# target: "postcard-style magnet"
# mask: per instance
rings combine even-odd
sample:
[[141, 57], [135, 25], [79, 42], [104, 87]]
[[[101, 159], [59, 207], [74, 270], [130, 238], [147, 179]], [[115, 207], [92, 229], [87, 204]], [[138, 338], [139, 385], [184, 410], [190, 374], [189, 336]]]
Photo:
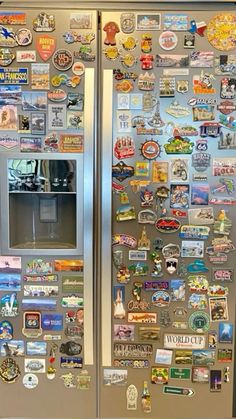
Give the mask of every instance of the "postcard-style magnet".
[[39, 32], [51, 32], [55, 30], [55, 16], [53, 15], [48, 15], [48, 14], [44, 12], [40, 12], [38, 16], [33, 20], [33, 27], [34, 31]]
[[104, 26], [102, 30], [106, 32], [106, 36], [104, 40], [104, 44], [107, 45], [112, 45], [110, 46], [116, 45], [116, 34], [120, 32], [120, 30], [118, 25], [116, 22], [110, 21], [111, 22], [107, 22]]
[[126, 394], [127, 402], [127, 410], [137, 410], [137, 406], [138, 392], [136, 387], [132, 384], [127, 388]]

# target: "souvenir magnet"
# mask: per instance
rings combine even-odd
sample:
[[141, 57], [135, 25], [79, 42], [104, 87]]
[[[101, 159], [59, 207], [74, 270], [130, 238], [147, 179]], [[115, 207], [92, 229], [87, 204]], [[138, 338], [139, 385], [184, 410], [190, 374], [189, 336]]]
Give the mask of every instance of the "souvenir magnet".
[[138, 40], [131, 36], [129, 36], [124, 39], [120, 41], [121, 44], [123, 48], [127, 51], [131, 51], [135, 49], [138, 43]]
[[184, 35], [184, 43], [183, 47], [185, 48], [194, 49], [195, 47], [195, 35], [193, 34], [186, 34], [188, 35]]
[[23, 327], [22, 331], [23, 335], [27, 337], [28, 338], [36, 338], [42, 335], [41, 320], [41, 313], [36, 311], [30, 312], [32, 311], [26, 311], [25, 313], [24, 311], [23, 323]]
[[150, 250], [150, 240], [147, 236], [145, 225], [142, 230], [141, 236], [139, 240], [138, 241], [138, 250]]
[[138, 223], [143, 224], [155, 224], [157, 217], [156, 213], [154, 211], [147, 209], [145, 210], [143, 210], [138, 213]]
[[109, 46], [105, 48], [103, 52], [104, 52], [105, 56], [108, 60], [116, 60], [120, 54], [120, 53], [117, 47], [113, 46]]
[[228, 13], [222, 13], [215, 16], [208, 22], [207, 27], [207, 38], [210, 44], [215, 48], [222, 51], [227, 51], [231, 50], [235, 48], [235, 29], [236, 19], [235, 15]]
[[140, 195], [141, 203], [141, 207], [152, 207], [153, 205], [153, 191], [150, 191], [147, 189], [143, 190], [142, 190]]
[[171, 159], [170, 166], [170, 175], [171, 181], [180, 181], [185, 182], [188, 180], [189, 166], [189, 161], [186, 159], [178, 158], [180, 159]]
[[164, 144], [164, 147], [166, 154], [191, 154], [193, 150], [194, 143], [189, 140], [188, 138], [179, 136], [176, 136], [169, 139], [167, 144]]
[[110, 46], [116, 45], [116, 34], [120, 32], [120, 30], [118, 24], [115, 22], [109, 21], [111, 22], [107, 22], [104, 26], [102, 30], [106, 32], [106, 36], [104, 40], [104, 44], [107, 45], [112, 45]]
[[36, 38], [36, 48], [39, 54], [43, 61], [47, 61], [54, 53], [56, 48], [56, 38], [46, 34], [44, 35], [42, 35]]
[[152, 296], [151, 298], [151, 302], [153, 306], [160, 307], [165, 307], [169, 306], [171, 300], [170, 296], [167, 292], [163, 291], [156, 291]]
[[169, 327], [171, 324], [171, 320], [169, 310], [161, 310], [159, 316], [159, 323], [160, 323], [162, 327]]
[[122, 80], [122, 81], [116, 84], [115, 87], [116, 91], [126, 93], [128, 93], [133, 90], [134, 86], [133, 87], [133, 83], [128, 80]]
[[65, 354], [71, 356], [75, 355], [79, 355], [80, 354], [82, 350], [82, 346], [80, 344], [73, 341], [69, 341], [65, 343], [62, 343], [59, 350], [60, 350], [60, 353]]
[[32, 389], [36, 388], [38, 385], [38, 379], [37, 375], [29, 373], [30, 374], [25, 374], [22, 380], [24, 387], [31, 390]]
[[176, 82], [175, 77], [160, 77], [159, 82], [160, 91], [159, 96], [162, 97], [174, 97], [175, 95]]
[[177, 80], [176, 84], [176, 88], [178, 92], [183, 94], [188, 92], [189, 88], [189, 81], [187, 80]]
[[149, 74], [147, 71], [146, 73], [142, 74], [139, 75], [138, 80], [138, 86], [139, 90], [150, 91], [154, 90], [155, 84], [155, 78], [156, 80], [154, 73]]
[[169, 50], [168, 51], [173, 49], [177, 46], [178, 40], [177, 36], [174, 32], [170, 31], [166, 31], [162, 32], [159, 38], [159, 43], [162, 49], [167, 50]]
[[[193, 76], [193, 90], [196, 95], [199, 94], [214, 94], [216, 93], [216, 89], [213, 86], [212, 81], [216, 79], [215, 78], [212, 73], [207, 73], [202, 70], [200, 74], [196, 75]], [[224, 98], [226, 97], [222, 96], [220, 97]]]
[[165, 267], [167, 271], [170, 275], [172, 275], [177, 271], [178, 263], [178, 259], [173, 257], [169, 257], [165, 258]]
[[61, 70], [65, 71], [71, 68], [73, 63], [73, 57], [72, 53], [68, 50], [62, 49], [58, 49], [60, 50], [56, 50], [52, 58], [52, 62], [54, 66], [57, 70]]
[[84, 335], [84, 331], [82, 326], [74, 325], [67, 325], [64, 331], [65, 336], [66, 336], [71, 339], [82, 339]]
[[189, 276], [188, 277], [188, 284], [190, 288], [190, 292], [201, 293], [205, 294], [206, 293], [208, 292], [209, 283], [205, 275], [191, 275]]
[[125, 318], [125, 314], [124, 303], [125, 299], [124, 295], [125, 293], [125, 289], [123, 285], [118, 285], [120, 286], [114, 286], [114, 318], [117, 319], [123, 319]]
[[159, 277], [163, 276], [162, 267], [162, 260], [159, 254], [155, 251], [150, 254], [150, 258], [153, 262], [154, 263], [154, 267], [151, 274], [152, 277]]
[[71, 373], [64, 374], [60, 376], [60, 379], [64, 380], [63, 381], [64, 386], [69, 389], [74, 388], [76, 388], [75, 379], [75, 375], [70, 372]]
[[13, 52], [8, 48], [0, 48], [0, 65], [6, 67], [4, 66], [9, 66], [15, 58], [15, 53]]
[[13, 47], [17, 46], [17, 43], [15, 37], [15, 32], [11, 29], [13, 28], [8, 28], [4, 26], [1, 25], [0, 28], [0, 46], [7, 47]]
[[131, 236], [126, 234], [121, 234], [117, 233], [113, 235], [112, 240], [112, 245], [124, 245], [131, 248], [136, 248], [137, 244], [137, 239]]
[[49, 15], [44, 12], [40, 12], [38, 16], [33, 20], [33, 27], [34, 31], [39, 32], [51, 32], [55, 30], [55, 16], [53, 15]]
[[141, 51], [144, 53], [150, 53], [152, 50], [152, 35], [147, 33], [146, 33], [142, 35], [141, 40]]
[[130, 272], [128, 268], [124, 266], [122, 268], [121, 266], [116, 274], [116, 277], [117, 281], [121, 284], [127, 284], [130, 280]]
[[132, 33], [135, 29], [135, 14], [133, 13], [121, 13], [120, 18], [120, 22], [121, 30], [125, 33]]
[[[188, 272], [191, 273], [196, 273], [207, 272], [209, 269], [205, 266], [205, 262], [201, 260], [197, 259], [192, 263], [188, 264], [187, 269]], [[206, 252], [207, 254], [207, 251]]]
[[[180, 105], [180, 104], [177, 100], [173, 100], [169, 106], [169, 107], [165, 109], [166, 113], [176, 118], [180, 118], [188, 116], [191, 113], [189, 108], [185, 106]], [[170, 94], [166, 95], [167, 94], [163, 94], [164, 97], [169, 96], [175, 96], [171, 93], [175, 91], [173, 90], [172, 92], [169, 88], [168, 93], [170, 90]]]
[[9, 321], [3, 320], [5, 321], [0, 322], [0, 340], [12, 340], [13, 338], [13, 329], [12, 325]]
[[18, 29], [15, 35], [15, 39], [16, 39], [18, 45], [21, 46], [27, 46], [31, 44], [33, 39], [33, 38], [32, 34], [30, 30], [26, 28], [20, 28], [22, 29]]
[[137, 410], [137, 404], [138, 392], [136, 387], [132, 384], [127, 388], [126, 394], [127, 402], [127, 410]]
[[155, 226], [159, 232], [160, 231], [162, 233], [172, 233], [178, 231], [181, 225], [179, 221], [177, 219], [169, 217], [163, 217], [161, 218], [160, 218], [156, 221]]
[[2, 317], [16, 317], [19, 313], [19, 304], [17, 298], [17, 294], [15, 293], [11, 293], [13, 294], [7, 294], [2, 296], [0, 302], [0, 312]]
[[125, 180], [126, 178], [131, 177], [134, 175], [134, 168], [135, 167], [126, 165], [123, 161], [121, 161], [115, 165], [112, 166], [112, 176], [121, 182]]
[[162, 249], [162, 253], [164, 258], [175, 257], [179, 257], [180, 255], [180, 249], [179, 245], [171, 243], [168, 243], [170, 244], [164, 246]]
[[0, 368], [0, 378], [6, 383], [11, 383], [15, 382], [18, 377], [19, 377], [21, 373], [19, 367], [16, 363], [12, 358], [7, 358], [1, 363]]
[[230, 234], [231, 229], [232, 225], [232, 221], [227, 217], [226, 212], [226, 211], [222, 209], [217, 215], [215, 220], [213, 232], [216, 234], [221, 234], [226, 235], [226, 236]]
[[143, 143], [141, 143], [141, 149], [140, 147], [141, 154], [145, 159], [150, 160], [154, 160], [158, 157], [160, 156], [161, 151], [161, 147], [158, 141], [152, 140], [147, 140]]
[[82, 390], [89, 390], [90, 387], [91, 377], [92, 376], [88, 375], [88, 371], [86, 370], [81, 370], [79, 374], [76, 378], [78, 385], [77, 384], [77, 389]]
[[195, 332], [200, 333], [204, 333], [209, 330], [210, 323], [210, 319], [209, 315], [205, 312], [201, 311], [196, 311], [190, 315], [189, 320], [189, 327]]
[[189, 297], [188, 304], [188, 308], [191, 309], [200, 310], [207, 309], [208, 304], [206, 295], [193, 293]]
[[148, 70], [153, 69], [153, 67], [154, 55], [150, 54], [142, 54], [139, 59], [141, 64], [141, 69], [144, 70]]

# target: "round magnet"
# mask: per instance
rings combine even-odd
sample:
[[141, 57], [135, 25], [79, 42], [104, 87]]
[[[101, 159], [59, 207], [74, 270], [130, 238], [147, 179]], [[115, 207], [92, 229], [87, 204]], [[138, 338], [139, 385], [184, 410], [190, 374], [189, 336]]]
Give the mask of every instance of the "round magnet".
[[121, 57], [121, 61], [122, 65], [126, 68], [130, 68], [134, 67], [135, 63], [136, 65], [137, 59], [133, 54], [128, 53], [126, 54], [125, 55]]
[[18, 30], [15, 35], [15, 38], [18, 44], [18, 45], [22, 46], [26, 46], [31, 44], [33, 39], [33, 37], [31, 31], [27, 28], [22, 28]]
[[222, 13], [217, 15], [211, 19], [207, 26], [207, 38], [210, 44], [215, 48], [222, 51], [227, 51], [231, 50], [235, 48], [236, 24], [236, 16], [232, 14], [228, 13]]
[[85, 71], [85, 67], [83, 63], [81, 62], [75, 62], [72, 67], [72, 71], [75, 75], [79, 76], [83, 75]]
[[121, 43], [123, 47], [126, 51], [131, 51], [135, 49], [138, 43], [138, 40], [131, 36], [129, 36], [127, 37], [121, 41]]
[[109, 46], [107, 47], [106, 47], [104, 51], [105, 57], [109, 60], [113, 60], [117, 59], [119, 55], [119, 51], [117, 47], [113, 46]]
[[27, 373], [29, 374], [25, 374], [22, 381], [25, 388], [29, 389], [33, 389], [37, 387], [38, 385], [38, 378], [35, 374]]
[[56, 50], [52, 58], [52, 62], [54, 66], [57, 70], [61, 70], [65, 71], [71, 68], [73, 63], [73, 57], [72, 53], [68, 50], [64, 49], [60, 49]]
[[209, 330], [210, 324], [210, 318], [208, 314], [202, 311], [196, 311], [190, 315], [189, 320], [189, 326], [194, 332], [199, 333], [203, 333]]
[[170, 50], [174, 49], [177, 45], [178, 41], [177, 35], [174, 32], [170, 31], [165, 31], [163, 32], [162, 32], [159, 38], [159, 43], [162, 49], [166, 50]]

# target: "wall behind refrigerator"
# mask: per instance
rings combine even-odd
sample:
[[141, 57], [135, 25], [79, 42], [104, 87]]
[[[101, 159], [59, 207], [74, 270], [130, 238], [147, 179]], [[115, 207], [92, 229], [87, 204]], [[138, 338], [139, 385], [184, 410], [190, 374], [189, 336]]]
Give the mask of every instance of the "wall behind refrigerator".
[[[163, 257], [161, 256], [163, 276], [157, 278], [149, 276], [154, 266], [150, 259], [150, 254], [154, 249], [153, 242], [157, 237], [163, 239], [165, 245], [172, 243], [182, 246], [178, 234], [164, 234], [157, 231], [153, 225], [137, 223], [138, 213], [145, 208], [140, 206], [140, 191], [133, 192], [130, 183], [133, 179], [151, 181], [147, 188], [155, 193], [157, 187], [163, 185], [157, 181], [152, 183], [152, 160], [144, 160], [141, 150], [145, 141], [154, 138], [161, 147], [160, 156], [153, 161], [170, 163], [170, 159], [184, 158], [189, 161], [188, 171], [189, 180], [163, 182], [164, 186], [175, 184], [188, 185], [190, 192], [193, 185], [193, 174], [207, 174], [207, 182], [202, 182], [214, 188], [220, 178], [212, 175], [212, 164], [213, 158], [232, 157], [235, 153], [235, 148], [218, 149], [218, 138], [207, 137], [208, 149], [211, 159], [211, 165], [203, 172], [194, 171], [191, 155], [167, 155], [164, 146], [173, 135], [172, 126], [193, 126], [199, 131], [197, 136], [190, 136], [190, 141], [195, 142], [200, 139], [200, 127], [209, 117], [198, 122], [193, 121], [192, 107], [188, 101], [194, 97], [215, 103], [215, 113], [214, 121], [218, 122], [223, 116], [216, 108], [216, 104], [224, 100], [220, 94], [220, 83], [225, 74], [215, 75], [215, 57], [223, 54], [230, 55], [236, 54], [234, 48], [230, 51], [219, 51], [210, 44], [205, 36], [195, 35], [195, 47], [191, 49], [184, 48], [184, 36], [190, 32], [172, 30], [177, 37], [175, 47], [169, 50], [161, 48], [158, 40], [163, 30], [164, 14], [180, 14], [187, 15], [189, 21], [207, 22], [222, 11], [222, 4], [218, 9], [207, 4], [204, 11], [204, 6], [194, 7], [193, 11], [182, 5], [178, 8], [165, 10], [163, 5], [152, 9], [153, 13], [161, 13], [161, 26], [158, 30], [142, 29], [137, 30], [137, 15], [143, 15], [143, 23], [150, 11], [141, 11], [103, 12], [101, 27], [104, 77], [103, 82], [104, 107], [106, 114], [103, 119], [103, 202], [106, 195], [106, 204], [102, 209], [105, 238], [103, 242], [102, 269], [103, 291], [102, 304], [102, 358], [103, 368], [101, 373], [103, 382], [100, 400], [102, 416], [107, 417], [144, 417], [141, 402], [144, 381], [147, 381], [151, 395], [152, 411], [149, 416], [163, 418], [231, 417], [232, 413], [233, 395], [233, 361], [224, 364], [217, 359], [217, 350], [225, 348], [233, 350], [233, 343], [225, 344], [217, 342], [215, 363], [210, 366], [210, 370], [220, 370], [222, 374], [222, 386], [219, 392], [210, 391], [210, 382], [202, 383], [170, 378], [170, 368], [192, 368], [192, 361], [189, 365], [176, 363], [174, 349], [172, 361], [168, 366], [163, 361], [155, 362], [156, 349], [164, 348], [164, 333], [197, 334], [187, 324], [190, 315], [200, 308], [190, 309], [188, 302], [191, 293], [188, 285], [187, 276], [180, 278], [187, 282], [185, 301], [173, 301], [165, 307], [170, 316], [170, 324], [165, 328], [160, 322], [160, 315], [163, 310], [152, 305], [150, 311], [157, 313], [157, 323], [150, 325], [160, 328], [160, 341], [140, 340], [138, 333], [139, 327], [148, 325], [127, 322], [128, 302], [134, 299], [134, 282], [155, 281], [163, 280], [171, 283], [172, 278], [179, 278], [178, 274], [171, 275], [165, 270]], [[151, 242], [151, 248], [145, 262], [148, 266], [149, 274], [137, 277], [130, 271], [131, 279], [127, 285], [117, 278], [119, 263], [115, 266], [107, 256], [111, 249], [112, 240], [108, 238], [110, 228], [110, 235], [128, 234], [139, 240], [144, 226]], [[132, 119], [138, 115], [140, 120], [144, 117], [145, 128], [150, 129], [156, 125], [146, 124], [153, 114], [155, 107], [145, 114], [141, 106], [136, 110], [128, 105], [121, 105], [119, 93], [129, 93], [123, 98], [129, 101], [133, 93], [143, 94], [147, 92], [137, 88], [138, 81], [128, 80], [122, 91], [122, 74], [117, 80], [111, 72], [115, 69], [120, 69], [121, 73], [132, 72], [138, 76], [147, 72], [155, 75], [155, 87], [151, 92], [159, 104], [160, 116], [165, 125], [156, 127], [163, 130], [163, 135], [138, 135]], [[214, 55], [214, 63], [210, 66], [202, 64], [182, 66], [188, 72], [177, 75], [178, 68], [169, 64], [157, 66], [157, 55], [165, 56], [178, 54], [189, 55], [194, 51], [209, 52]], [[140, 174], [120, 182], [115, 177], [111, 179], [111, 166], [118, 164], [122, 160], [129, 166], [135, 166], [135, 161], [149, 165], [149, 174], [144, 178]], [[163, 75], [163, 69], [173, 71], [176, 83], [180, 80], [188, 80], [188, 91], [183, 94], [175, 89], [173, 96], [166, 91], [165, 97], [159, 97], [160, 86], [158, 81]], [[200, 75], [201, 71], [213, 75], [212, 82], [216, 94], [193, 94], [193, 75]], [[149, 344], [153, 345], [153, 354], [141, 356], [129, 353], [121, 354], [114, 353], [114, 344], [128, 345]], [[146, 56], [140, 48], [143, 33], [150, 33], [152, 40], [153, 69], [141, 67], [140, 55]], [[205, 252], [203, 260], [209, 270], [205, 273], [211, 287], [217, 283], [212, 281], [213, 269], [222, 268], [233, 268], [234, 252], [228, 254], [228, 262], [222, 265], [211, 264]], [[223, 282], [218, 285], [228, 287], [228, 317], [226, 321], [234, 324], [235, 314], [235, 283]], [[117, 360], [148, 359], [149, 368], [138, 368], [124, 367], [112, 377], [112, 367], [117, 370]], [[118, 150], [116, 142], [118, 138], [132, 137], [135, 152], [132, 158], [120, 157], [125, 148]], [[128, 386], [134, 384], [138, 392], [136, 410], [127, 410], [126, 393]], [[127, 33], [122, 32], [122, 16], [134, 12], [136, 29]], [[178, 118], [165, 112], [170, 105], [176, 105], [175, 101], [185, 108], [186, 117]], [[167, 391], [169, 386], [178, 388], [169, 391], [179, 391], [183, 388], [191, 389], [196, 393], [192, 396], [163, 394], [165, 381]], [[151, 367], [169, 369], [169, 380], [164, 375], [166, 371], [159, 372], [160, 385], [151, 384]], [[225, 209], [229, 218], [235, 223], [234, 206], [213, 205], [215, 219], [221, 209]], [[121, 188], [128, 196], [130, 205], [134, 207], [125, 218], [120, 194]], [[107, 40], [106, 33], [110, 22], [115, 22], [118, 26], [112, 46]], [[114, 307], [121, 303], [117, 291], [118, 287], [123, 294], [123, 306], [127, 314], [114, 317]], [[123, 263], [126, 267], [136, 263], [129, 260], [127, 246], [114, 246], [113, 251], [119, 250], [123, 252]], [[170, 209], [169, 197], [163, 205], [169, 217], [174, 207], [183, 211], [189, 210], [187, 206], [174, 206]], [[187, 317], [180, 319], [174, 316], [174, 310], [180, 306], [187, 310]], [[111, 200], [107, 190], [112, 179], [118, 184]], [[151, 303], [151, 293], [141, 290], [141, 299]], [[185, 323], [186, 330], [176, 329], [171, 326], [174, 321]], [[224, 382], [223, 370], [225, 366], [229, 367], [229, 382]], [[189, 208], [206, 208], [206, 206], [199, 207], [189, 195]], [[160, 200], [156, 211], [154, 196], [154, 206], [149, 208], [161, 217]], [[209, 238], [205, 243], [205, 249], [217, 235], [213, 234], [211, 225], [211, 232]], [[211, 321], [209, 329], [218, 332], [218, 322]], [[125, 42], [130, 35], [135, 45], [129, 49]], [[122, 341], [122, 331], [128, 329], [131, 336]], [[235, 226], [231, 227], [230, 238], [235, 243]], [[187, 265], [193, 262], [195, 258], [180, 258]], [[234, 138], [235, 132], [222, 127], [225, 137], [229, 132]], [[178, 218], [182, 225], [190, 224], [187, 218]], [[123, 370], [128, 370], [127, 381], [122, 379]], [[224, 11], [234, 14], [233, 9], [226, 5]], [[208, 349], [208, 330], [203, 333], [207, 339], [205, 349]], [[114, 332], [114, 323], [117, 331], [120, 325], [120, 335]], [[110, 204], [111, 221], [107, 218]], [[216, 196], [209, 190], [209, 199]], [[110, 275], [112, 283], [110, 287], [107, 280]], [[209, 314], [209, 308], [205, 308], [204, 313]], [[132, 55], [136, 59], [131, 66]], [[111, 301], [110, 307], [107, 302], [110, 297]], [[193, 153], [198, 152], [194, 146]], [[112, 147], [109, 141], [113, 138]], [[134, 324], [134, 332], [130, 331]], [[235, 181], [234, 175], [230, 180]], [[136, 219], [132, 220], [135, 212]], [[201, 364], [207, 366], [206, 361]], [[121, 210], [118, 216], [117, 209]], [[208, 207], [213, 207], [209, 202]]]
[[[61, 225], [60, 235], [63, 236], [63, 229], [70, 228], [71, 222], [76, 226], [80, 225], [86, 229], [86, 237], [80, 237], [80, 254], [71, 253], [66, 249], [58, 251], [53, 248], [53, 244], [41, 252], [28, 245], [22, 250], [11, 250], [6, 237], [1, 237], [8, 255], [22, 256], [21, 279], [21, 290], [16, 292], [19, 305], [19, 315], [14, 318], [5, 318], [1, 315], [1, 321], [6, 320], [12, 323], [14, 340], [23, 340], [26, 348], [26, 342], [43, 341], [46, 334], [63, 336], [59, 341], [47, 341], [47, 352], [45, 356], [35, 355], [12, 356], [19, 368], [20, 374], [14, 383], [9, 384], [1, 380], [1, 416], [22, 417], [96, 417], [96, 370], [94, 365], [93, 326], [93, 272], [92, 225], [93, 167], [94, 137], [94, 71], [97, 61], [97, 12], [72, 10], [57, 10], [44, 7], [33, 9], [13, 9], [12, 14], [19, 17], [18, 11], [25, 15], [26, 22], [22, 24], [9, 24], [10, 9], [1, 7], [0, 12], [1, 24], [4, 28], [5, 34], [10, 30], [18, 33], [18, 37], [29, 35], [29, 42], [11, 47], [4, 46], [3, 35], [1, 33], [1, 60], [6, 59], [10, 52], [18, 55], [11, 64], [1, 63], [1, 93], [6, 85], [3, 74], [9, 68], [28, 68], [28, 83], [16, 86], [22, 88], [22, 97], [14, 109], [18, 114], [18, 119], [14, 121], [14, 128], [10, 130], [4, 126], [4, 118], [1, 119], [0, 144], [1, 161], [5, 161], [10, 150], [18, 161], [22, 158], [28, 160], [30, 150], [30, 159], [42, 158], [41, 152], [46, 152], [46, 159], [68, 156], [70, 160], [75, 160], [76, 153], [83, 162], [79, 167], [84, 173], [75, 182], [80, 191], [81, 203], [85, 205], [75, 222], [71, 218], [74, 210], [68, 215], [68, 206], [66, 206], [66, 216]], [[53, 267], [52, 275], [58, 275], [58, 280], [54, 284], [59, 287], [59, 295], [50, 299], [56, 302], [56, 311], [49, 312], [63, 317], [63, 330], [45, 331], [37, 339], [27, 338], [22, 334], [24, 310], [22, 306], [22, 299], [24, 295], [24, 286], [30, 283], [23, 281], [28, 263], [39, 259], [51, 263]], [[77, 273], [73, 267], [70, 272], [56, 272], [55, 259], [80, 259], [84, 267], [85, 286], [82, 292], [85, 302], [84, 337], [73, 340], [82, 345], [82, 352], [78, 356], [83, 358], [83, 369], [87, 369], [91, 381], [88, 390], [79, 390], [76, 378], [81, 370], [60, 368], [60, 357], [64, 355], [59, 352], [60, 345], [74, 339], [63, 334], [69, 324], [65, 322], [67, 309], [63, 308], [60, 300], [67, 295], [71, 295], [71, 291], [64, 293], [62, 286], [62, 277], [69, 275], [76, 277]], [[40, 111], [35, 109], [32, 102], [32, 109], [24, 110], [22, 105], [25, 100], [24, 91], [32, 92], [36, 97], [39, 92], [45, 92], [47, 105], [64, 106], [67, 119], [63, 124], [62, 129], [50, 129], [48, 107], [41, 109], [45, 119], [44, 123], [39, 121], [39, 129], [41, 133], [33, 131], [31, 115], [35, 118]], [[50, 349], [53, 343], [57, 343], [56, 360], [51, 364], [57, 369], [54, 380], [47, 379], [46, 372], [37, 374], [37, 358], [44, 360], [47, 368], [50, 364]], [[54, 30], [33, 31], [33, 21], [38, 19], [41, 12], [54, 17], [56, 22]], [[26, 388], [22, 382], [25, 375], [25, 359], [32, 359], [38, 381], [37, 387], [30, 390], [30, 380]], [[8, 207], [8, 175], [7, 170], [2, 170], [1, 177], [5, 192], [1, 191], [2, 213], [5, 217]], [[71, 14], [79, 15], [79, 19], [89, 17], [88, 29], [74, 29], [70, 27]], [[55, 51], [61, 50], [61, 69], [56, 69], [52, 62], [53, 42], [55, 43]], [[87, 96], [86, 104], [76, 111], [75, 93]], [[77, 126], [69, 127], [73, 109], [84, 123]], [[79, 68], [71, 70], [73, 62], [83, 63], [86, 69], [92, 69], [85, 77], [83, 70], [79, 76]], [[60, 89], [57, 93], [62, 101], [53, 102], [47, 97], [48, 93], [54, 91], [54, 99], [56, 89]], [[42, 45], [35, 40], [45, 36], [44, 53], [52, 56], [41, 59]], [[76, 138], [69, 138], [70, 134], [86, 137], [83, 155], [83, 148]], [[29, 116], [29, 130], [23, 127], [19, 115]], [[32, 89], [32, 68], [35, 63], [42, 64], [42, 68], [35, 69], [35, 85]], [[72, 373], [74, 377], [73, 381], [66, 386], [61, 376]], [[32, 220], [25, 220], [25, 214], [22, 210], [22, 221], [18, 226], [18, 233], [25, 222], [29, 225]], [[1, 115], [3, 115], [4, 107], [10, 105], [9, 99], [4, 102], [1, 94]], [[48, 67], [44, 76], [49, 77], [46, 87], [42, 81], [45, 63]], [[68, 142], [59, 142], [59, 134], [66, 134]], [[42, 279], [34, 285], [51, 285]], [[6, 359], [2, 347], [0, 365]], [[14, 220], [10, 219], [8, 228], [14, 229]], [[79, 31], [80, 35], [76, 40], [71, 33]], [[67, 92], [71, 93], [71, 106], [68, 101]], [[50, 120], [56, 122], [58, 115], [54, 114]], [[63, 64], [63, 55], [71, 61]], [[0, 299], [6, 294], [1, 288]], [[63, 35], [68, 32], [67, 44]], [[39, 267], [38, 278], [43, 277]], [[86, 203], [83, 198], [84, 189], [86, 193]], [[24, 241], [24, 227], [21, 232]], [[49, 38], [47, 43], [47, 36], [52, 37], [54, 41]], [[74, 307], [68, 311], [77, 311]], [[79, 323], [70, 323], [77, 327]], [[1, 261], [5, 260], [2, 252]], [[21, 194], [15, 192], [19, 199]], [[53, 131], [55, 135], [48, 137]], [[2, 228], [5, 221], [1, 220]], [[30, 229], [35, 227], [32, 222]]]

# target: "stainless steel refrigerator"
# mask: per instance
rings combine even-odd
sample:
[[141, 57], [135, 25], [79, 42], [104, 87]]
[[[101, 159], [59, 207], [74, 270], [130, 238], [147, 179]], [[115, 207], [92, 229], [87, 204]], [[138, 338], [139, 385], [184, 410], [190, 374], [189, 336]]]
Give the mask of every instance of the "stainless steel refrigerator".
[[[102, 141], [102, 244], [101, 251], [102, 361], [100, 403], [102, 416], [137, 417], [151, 416], [157, 418], [223, 417], [232, 415], [234, 369], [232, 362], [220, 356], [227, 352], [233, 355], [234, 345], [233, 339], [222, 339], [222, 327], [233, 328], [235, 312], [235, 287], [232, 277], [225, 282], [220, 272], [230, 274], [234, 265], [234, 252], [225, 253], [221, 244], [229, 239], [231, 244], [235, 241], [234, 213], [235, 193], [221, 188], [222, 182], [234, 183], [234, 173], [223, 167], [225, 162], [235, 158], [235, 146], [224, 143], [225, 135], [234, 138], [234, 128], [223, 121], [235, 118], [221, 107], [227, 96], [223, 86], [227, 81], [229, 55], [235, 53], [235, 46], [227, 44], [228, 37], [220, 21], [236, 15], [233, 6], [228, 4], [190, 4], [154, 4], [149, 7], [104, 11], [101, 20], [103, 82]], [[223, 302], [217, 290], [218, 286], [224, 295], [228, 312], [221, 316], [214, 314]], [[220, 231], [221, 213], [232, 227]], [[113, 22], [113, 40], [108, 36]], [[230, 95], [230, 101], [235, 104], [235, 94]], [[185, 149], [180, 143], [186, 140]]]
[[96, 365], [94, 323], [96, 302], [94, 298], [94, 229], [93, 225], [94, 191], [94, 159], [96, 128], [97, 33], [97, 11], [50, 8], [46, 6], [42, 8], [1, 8], [1, 15], [1, 135], [1, 293], [1, 326], [2, 416], [49, 417], [96, 417]]
[[77, 5], [75, 0], [68, 4], [43, 2], [28, 6], [5, 1], [0, 7], [0, 157], [1, 161], [0, 356], [1, 416], [6, 417], [142, 417], [187, 419], [232, 417], [234, 398], [234, 354], [235, 298], [234, 269], [235, 229], [234, 224], [236, 148], [235, 119], [235, 33], [236, 19], [234, 3], [190, 3], [94, 2]]

